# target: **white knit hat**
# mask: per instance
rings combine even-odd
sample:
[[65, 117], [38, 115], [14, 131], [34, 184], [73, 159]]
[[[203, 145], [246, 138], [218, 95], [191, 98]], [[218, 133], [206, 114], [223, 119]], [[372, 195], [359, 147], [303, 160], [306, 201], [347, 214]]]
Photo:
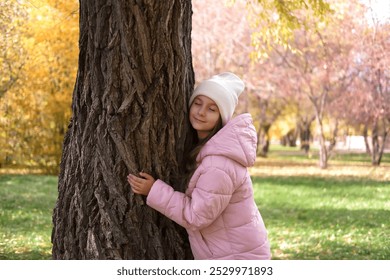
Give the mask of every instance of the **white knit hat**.
[[212, 99], [217, 105], [219, 109], [222, 120], [222, 124], [223, 126], [231, 119], [234, 112], [235, 108], [238, 103], [238, 97], [243, 91], [245, 87], [244, 83], [239, 77], [234, 74], [229, 72], [225, 72], [217, 75], [215, 75], [208, 79], [203, 81], [195, 88], [194, 92], [190, 98], [189, 105], [191, 105], [195, 97], [199, 95], [203, 95]]

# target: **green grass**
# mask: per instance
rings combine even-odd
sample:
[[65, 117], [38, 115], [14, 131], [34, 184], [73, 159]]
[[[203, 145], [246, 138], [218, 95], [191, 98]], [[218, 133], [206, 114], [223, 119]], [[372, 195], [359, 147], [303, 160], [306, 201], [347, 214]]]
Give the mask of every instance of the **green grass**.
[[274, 259], [390, 259], [390, 227], [389, 223], [390, 211], [390, 187], [389, 182], [366, 180], [306, 177], [270, 177], [253, 178], [255, 193], [255, 198], [268, 230]]
[[0, 259], [9, 259], [13, 260], [22, 259], [51, 259], [51, 244], [50, 239], [52, 226], [51, 219], [56, 197], [57, 178], [53, 176], [19, 175], [0, 175]]
[[383, 159], [380, 167], [372, 167], [370, 158], [366, 153], [342, 152], [334, 153], [329, 161], [329, 167], [326, 171], [318, 168], [318, 151], [312, 149], [310, 158], [297, 148], [272, 146], [268, 158], [258, 160], [256, 167], [252, 170], [255, 175], [253, 179], [256, 201], [264, 219], [268, 230], [274, 259], [385, 259], [390, 260], [390, 226], [389, 222], [390, 212], [390, 157], [388, 153], [383, 155]]
[[[381, 167], [372, 167], [368, 158], [364, 154], [346, 153], [337, 155], [331, 159], [329, 170], [320, 170], [317, 166], [317, 160], [313, 151], [313, 158], [308, 158], [296, 148], [272, 149], [267, 159], [259, 159], [252, 172], [256, 200], [268, 230], [274, 259], [390, 259], [390, 173], [389, 154], [385, 155]], [[0, 175], [0, 259], [51, 259], [51, 244], [50, 239], [52, 227], [51, 218], [57, 194], [57, 178], [53, 176], [33, 175]]]

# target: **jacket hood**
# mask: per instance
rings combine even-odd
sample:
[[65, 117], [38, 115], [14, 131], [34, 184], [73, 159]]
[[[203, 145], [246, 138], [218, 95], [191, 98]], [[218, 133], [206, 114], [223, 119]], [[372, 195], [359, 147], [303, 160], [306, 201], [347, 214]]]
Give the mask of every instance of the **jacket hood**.
[[198, 162], [202, 161], [206, 156], [215, 155], [225, 156], [237, 162], [246, 167], [253, 166], [256, 159], [257, 137], [256, 131], [254, 127], [252, 118], [250, 114], [246, 113], [238, 116], [229, 121], [225, 126], [206, 143], [199, 153], [197, 157]]

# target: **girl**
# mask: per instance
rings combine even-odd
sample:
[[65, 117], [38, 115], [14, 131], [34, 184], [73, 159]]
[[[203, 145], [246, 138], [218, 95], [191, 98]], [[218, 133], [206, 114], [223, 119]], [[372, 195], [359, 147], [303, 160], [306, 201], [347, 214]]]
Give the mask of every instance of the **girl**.
[[189, 119], [192, 126], [197, 131], [198, 144], [190, 154], [190, 161], [191, 175], [186, 193], [176, 192], [172, 187], [160, 180], [156, 180], [150, 175], [141, 171], [140, 177], [130, 174], [128, 180], [134, 193], [146, 195], [148, 205], [166, 216], [185, 228], [188, 232], [191, 248], [195, 259], [270, 259], [270, 249], [266, 229], [261, 216], [254, 201], [252, 183], [247, 168], [255, 163], [257, 138], [250, 114], [242, 114], [231, 120], [235, 108], [238, 102], [238, 98], [244, 89], [244, 83], [236, 75], [227, 72], [212, 77], [202, 82], [194, 91], [189, 101], [190, 107]]

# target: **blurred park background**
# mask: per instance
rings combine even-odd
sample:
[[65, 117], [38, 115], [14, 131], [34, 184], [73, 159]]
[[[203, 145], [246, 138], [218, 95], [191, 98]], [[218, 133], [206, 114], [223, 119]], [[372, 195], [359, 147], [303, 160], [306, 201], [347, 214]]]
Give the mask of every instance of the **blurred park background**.
[[[273, 259], [390, 259], [390, 54], [390, 2], [386, 0], [329, 0], [327, 5], [319, 8], [323, 13], [312, 12], [303, 8], [300, 1], [288, 1], [295, 14], [287, 21], [277, 13], [278, 6], [267, 6], [268, 1], [213, 1], [193, 0], [192, 53], [196, 82], [224, 70], [235, 72], [245, 80], [246, 90], [241, 97], [237, 113], [252, 112], [259, 138], [257, 163], [251, 170], [257, 203], [269, 230]], [[50, 0], [5, 0], [0, 5], [0, 259], [51, 259], [51, 215], [57, 196], [57, 177], [62, 149], [62, 143], [71, 115], [72, 95], [78, 63], [78, 1]]]

